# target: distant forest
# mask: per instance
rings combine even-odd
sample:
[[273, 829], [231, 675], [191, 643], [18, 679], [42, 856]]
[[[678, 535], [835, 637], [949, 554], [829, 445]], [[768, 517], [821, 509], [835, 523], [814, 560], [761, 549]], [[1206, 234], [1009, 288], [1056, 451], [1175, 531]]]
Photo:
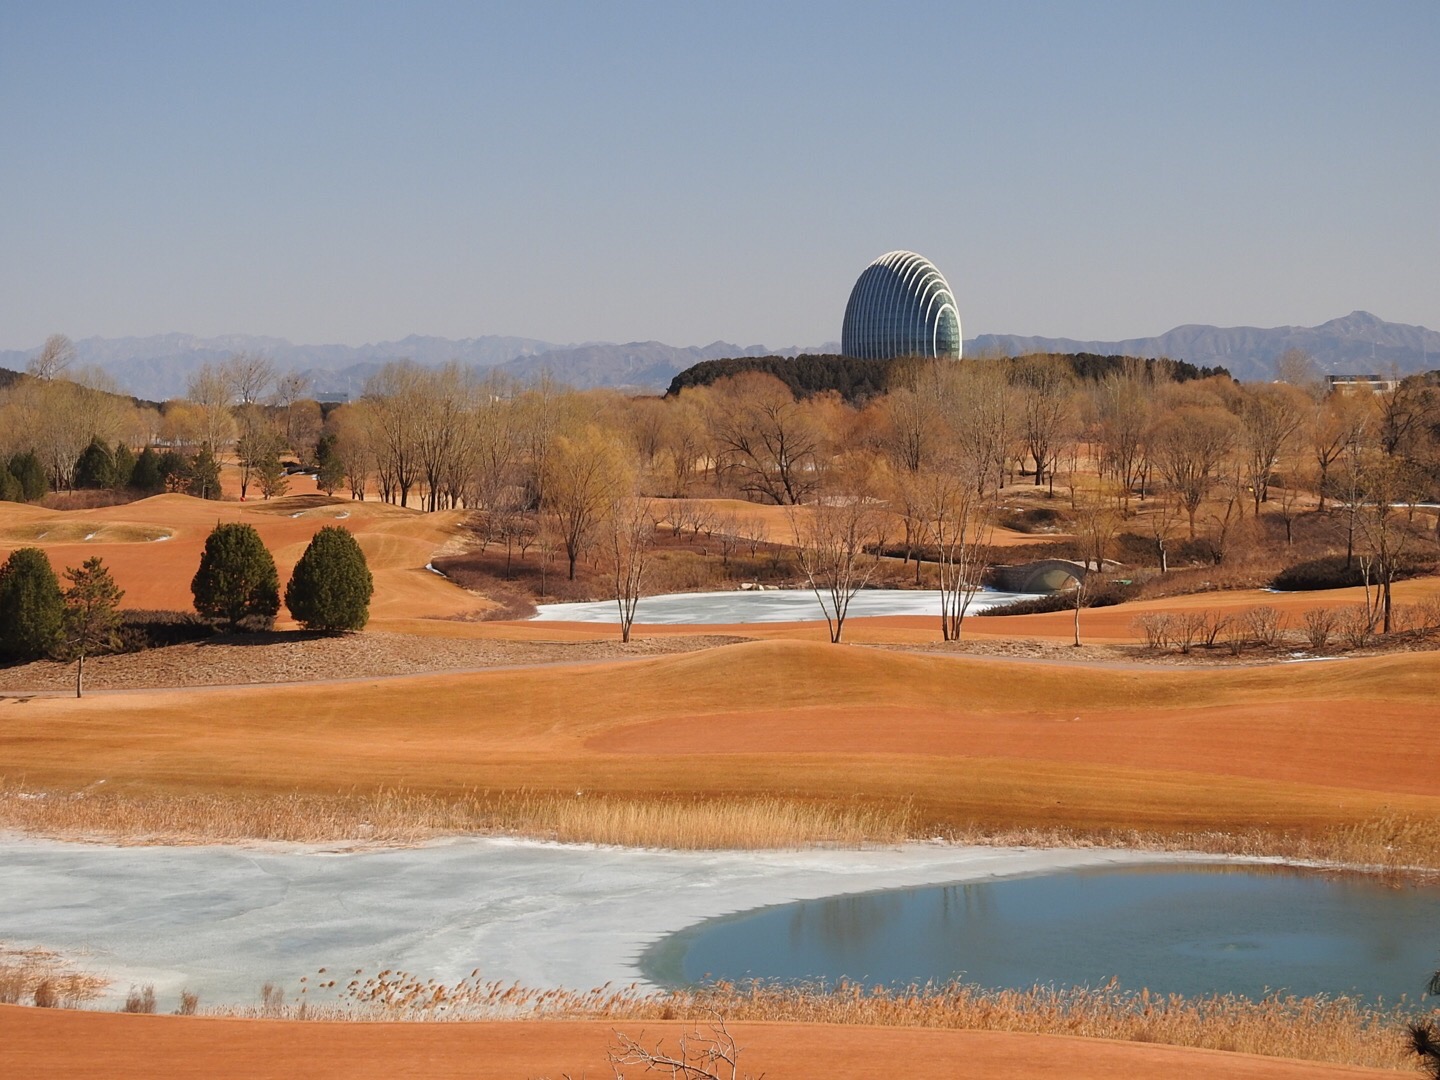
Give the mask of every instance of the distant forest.
[[[896, 373], [919, 362], [916, 358], [867, 360], [832, 354], [804, 354], [793, 357], [771, 356], [730, 358], [701, 361], [674, 376], [665, 395], [674, 396], [687, 387], [705, 386], [727, 377], [755, 371], [771, 374], [786, 384], [798, 399], [833, 390], [852, 406], [887, 392]], [[1030, 357], [1001, 358], [1010, 364], [1033, 358], [1054, 359], [1068, 363], [1078, 380], [1098, 381], [1131, 365], [1141, 365], [1152, 378], [1158, 367], [1177, 382], [1231, 375], [1225, 367], [1199, 367], [1185, 361], [1080, 353], [1072, 354], [1035, 354]]]

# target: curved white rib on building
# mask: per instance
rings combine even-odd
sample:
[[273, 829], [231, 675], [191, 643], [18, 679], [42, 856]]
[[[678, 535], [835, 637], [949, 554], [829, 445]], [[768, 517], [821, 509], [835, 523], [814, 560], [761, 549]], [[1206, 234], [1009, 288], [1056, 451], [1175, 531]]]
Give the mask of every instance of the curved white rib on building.
[[937, 267], [915, 252], [896, 250], [877, 258], [859, 277], [849, 297], [842, 330], [842, 353], [860, 359], [885, 359], [898, 356], [921, 356], [958, 359], [961, 353], [961, 330], [958, 309], [948, 283]]

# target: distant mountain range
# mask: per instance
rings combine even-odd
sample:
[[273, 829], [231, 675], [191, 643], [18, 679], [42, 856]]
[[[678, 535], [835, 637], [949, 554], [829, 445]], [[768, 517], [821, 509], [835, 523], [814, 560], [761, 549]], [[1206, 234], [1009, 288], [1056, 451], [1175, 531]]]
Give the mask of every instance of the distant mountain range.
[[[704, 346], [675, 347], [658, 342], [556, 344], [528, 338], [492, 336], [456, 340], [414, 335], [399, 341], [364, 345], [296, 345], [284, 339], [242, 335], [202, 338], [177, 333], [140, 338], [90, 338], [76, 341], [77, 363], [106, 370], [127, 393], [157, 401], [184, 395], [188, 378], [201, 366], [239, 352], [262, 353], [280, 370], [305, 373], [316, 395], [358, 396], [366, 379], [388, 361], [407, 358], [428, 367], [454, 360], [471, 367], [499, 370], [526, 381], [547, 372], [558, 381], [580, 388], [613, 387], [634, 390], [663, 390], [677, 373], [702, 360], [744, 356], [839, 353], [839, 343], [830, 342], [803, 349], [736, 345], [720, 341]], [[1389, 322], [1358, 311], [1315, 327], [1233, 328], [1185, 325], [1157, 337], [1108, 342], [987, 334], [965, 342], [965, 353], [1083, 352], [1182, 359], [1201, 366], [1224, 366], [1243, 381], [1273, 378], [1276, 358], [1294, 347], [1313, 355], [1322, 371], [1340, 374], [1398, 371], [1405, 373], [1440, 368], [1440, 331]], [[0, 368], [23, 370], [39, 348], [0, 352]]]
[[1367, 312], [1357, 311], [1314, 327], [1287, 326], [1274, 328], [1239, 327], [1221, 328], [1205, 325], [1184, 325], [1156, 337], [1107, 342], [1003, 335], [983, 335], [964, 345], [969, 355], [988, 350], [1010, 355], [1040, 352], [1081, 352], [1142, 357], [1168, 357], [1202, 366], [1223, 366], [1242, 382], [1275, 378], [1277, 359], [1289, 349], [1301, 349], [1312, 356], [1323, 373], [1338, 374], [1384, 373], [1394, 370], [1406, 374], [1440, 368], [1440, 332], [1417, 326], [1386, 322]]

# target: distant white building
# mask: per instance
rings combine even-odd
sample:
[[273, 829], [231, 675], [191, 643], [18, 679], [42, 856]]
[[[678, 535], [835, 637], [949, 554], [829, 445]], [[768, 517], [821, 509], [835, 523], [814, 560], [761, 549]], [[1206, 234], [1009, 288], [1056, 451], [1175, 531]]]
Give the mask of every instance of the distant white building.
[[1327, 381], [1331, 393], [1353, 394], [1363, 391], [1373, 393], [1382, 393], [1392, 391], [1398, 387], [1400, 381], [1399, 377], [1389, 377], [1373, 374], [1368, 375], [1327, 375]]

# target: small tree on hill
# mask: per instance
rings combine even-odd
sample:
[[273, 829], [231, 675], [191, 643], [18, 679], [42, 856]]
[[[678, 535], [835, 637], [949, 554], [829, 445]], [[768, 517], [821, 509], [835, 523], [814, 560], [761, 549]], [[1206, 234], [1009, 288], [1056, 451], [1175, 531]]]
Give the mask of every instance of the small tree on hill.
[[247, 523], [218, 524], [207, 538], [198, 569], [191, 583], [194, 606], [199, 613], [210, 618], [224, 619], [233, 631], [245, 619], [260, 619], [268, 626], [279, 610], [278, 576], [274, 562], [257, 531]]
[[306, 629], [328, 631], [353, 631], [362, 629], [368, 619], [368, 605], [373, 593], [373, 580], [361, 547], [349, 531], [339, 526], [326, 526], [316, 533], [297, 564], [285, 592], [285, 603], [292, 616]]
[[219, 464], [208, 444], [205, 444], [189, 463], [189, 472], [186, 493], [201, 499], [217, 500], [222, 497]]
[[115, 649], [119, 642], [118, 631], [121, 619], [117, 604], [125, 594], [114, 582], [99, 556], [89, 558], [78, 568], [67, 568], [63, 574], [71, 584], [64, 592], [64, 643], [66, 653], [77, 660], [76, 679], [76, 697], [82, 697], [84, 663], [86, 655]]
[[272, 453], [256, 464], [255, 473], [264, 499], [268, 500], [273, 497], [283, 497], [289, 489], [288, 476], [277, 454]]
[[47, 656], [61, 643], [64, 605], [58, 582], [46, 554], [40, 548], [28, 547], [15, 550], [0, 568], [0, 654], [18, 662]]

